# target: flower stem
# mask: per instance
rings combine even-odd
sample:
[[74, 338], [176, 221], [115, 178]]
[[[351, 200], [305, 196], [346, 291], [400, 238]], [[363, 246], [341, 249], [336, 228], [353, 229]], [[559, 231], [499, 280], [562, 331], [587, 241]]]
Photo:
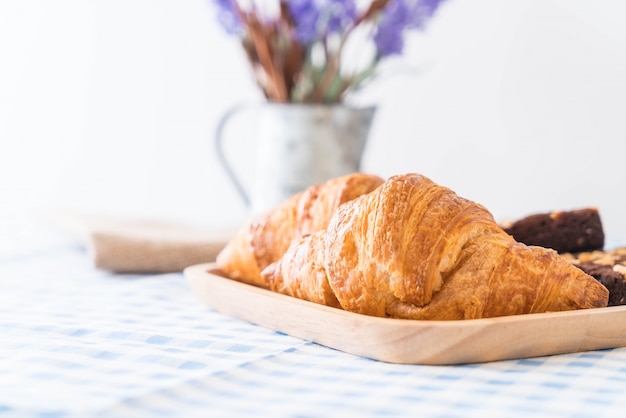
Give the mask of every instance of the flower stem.
[[373, 0], [368, 9], [353, 22], [346, 30], [341, 38], [340, 43], [335, 54], [333, 54], [328, 62], [327, 69], [324, 73], [318, 85], [313, 94], [313, 101], [317, 102], [322, 100], [326, 96], [333, 82], [339, 77], [341, 56], [345, 45], [353, 30], [366, 20], [373, 19], [377, 13], [383, 9], [387, 4], [389, 0]]

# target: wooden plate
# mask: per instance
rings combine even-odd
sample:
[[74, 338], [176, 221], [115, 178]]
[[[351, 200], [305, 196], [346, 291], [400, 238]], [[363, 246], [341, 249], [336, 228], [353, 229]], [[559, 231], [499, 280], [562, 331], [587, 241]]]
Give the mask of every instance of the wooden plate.
[[487, 319], [444, 321], [422, 321], [371, 317], [313, 303], [238, 282], [219, 275], [214, 263], [190, 266], [183, 272], [194, 294], [206, 305], [220, 312], [264, 327], [352, 354], [392, 363], [439, 365], [473, 363], [541, 356], [626, 346], [626, 306], [563, 312], [521, 315]]

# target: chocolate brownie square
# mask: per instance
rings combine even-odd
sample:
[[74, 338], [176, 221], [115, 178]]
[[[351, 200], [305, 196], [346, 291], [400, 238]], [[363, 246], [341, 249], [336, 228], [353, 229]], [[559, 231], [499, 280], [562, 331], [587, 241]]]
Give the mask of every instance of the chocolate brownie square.
[[572, 253], [602, 249], [605, 237], [599, 212], [596, 208], [582, 208], [584, 209], [535, 214], [522, 218], [502, 228], [517, 241], [529, 245], [535, 245], [553, 249], [560, 253]]
[[567, 253], [562, 255], [570, 262], [588, 274], [595, 278], [609, 290], [609, 301], [608, 306], [626, 305], [626, 246], [608, 251], [600, 251], [584, 252], [576, 254]]

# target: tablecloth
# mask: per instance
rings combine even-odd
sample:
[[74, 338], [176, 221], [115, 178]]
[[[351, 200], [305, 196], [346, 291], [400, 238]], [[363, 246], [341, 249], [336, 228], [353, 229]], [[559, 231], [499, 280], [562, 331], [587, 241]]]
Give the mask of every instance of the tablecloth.
[[191, 293], [182, 274], [136, 275], [111, 274], [94, 268], [80, 244], [26, 223], [13, 223], [11, 228], [2, 230], [0, 255], [0, 417], [194, 417], [249, 416], [304, 417], [355, 416], [364, 417], [395, 416], [450, 417], [485, 416], [558, 416], [577, 417], [622, 416], [626, 398], [626, 349], [621, 348], [546, 357], [456, 366], [428, 366], [391, 364], [351, 355], [283, 334], [217, 313], [201, 304]]

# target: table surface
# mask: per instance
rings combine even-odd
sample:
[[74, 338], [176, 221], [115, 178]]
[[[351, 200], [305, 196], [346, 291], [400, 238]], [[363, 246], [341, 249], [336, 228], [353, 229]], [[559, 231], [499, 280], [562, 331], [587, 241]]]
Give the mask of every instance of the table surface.
[[181, 273], [154, 275], [120, 275], [95, 269], [81, 244], [21, 218], [0, 228], [0, 407], [0, 416], [62, 417], [67, 416], [137, 417], [146, 416], [284, 416], [294, 417], [361, 416], [419, 416], [438, 417], [471, 416], [564, 416], [577, 417], [622, 415], [626, 399], [626, 348], [491, 363], [455, 366], [425, 366], [389, 364], [348, 354], [259, 327], [208, 309], [193, 296]]

